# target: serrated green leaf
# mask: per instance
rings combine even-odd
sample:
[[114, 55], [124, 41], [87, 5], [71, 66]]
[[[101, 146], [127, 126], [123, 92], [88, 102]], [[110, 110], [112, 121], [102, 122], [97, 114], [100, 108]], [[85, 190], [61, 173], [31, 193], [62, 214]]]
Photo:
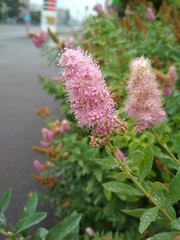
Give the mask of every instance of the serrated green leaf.
[[46, 237], [48, 233], [48, 232], [49, 231], [44, 228], [39, 228], [36, 232], [35, 236], [34, 236], [33, 240], [45, 240]]
[[6, 219], [4, 215], [5, 214], [1, 212], [0, 215], [0, 229], [4, 229], [6, 226]]
[[163, 233], [159, 233], [155, 235], [150, 239], [152, 240], [173, 240], [174, 237], [178, 235], [178, 232], [165, 232]]
[[147, 209], [140, 208], [139, 209], [127, 210], [121, 210], [122, 212], [126, 214], [137, 218], [141, 218], [141, 217], [146, 210]]
[[12, 190], [10, 189], [8, 190], [4, 193], [0, 199], [0, 213], [3, 213], [7, 208], [9, 204], [11, 198], [12, 192]]
[[131, 196], [141, 196], [142, 194], [139, 190], [127, 184], [123, 183], [121, 183], [112, 181], [110, 182], [109, 182], [102, 184], [105, 189], [109, 191], [117, 193], [121, 193], [122, 195]]
[[136, 150], [138, 151], [135, 151], [129, 154], [128, 159], [127, 157], [126, 164], [130, 167], [135, 166], [139, 166], [141, 162], [142, 158], [143, 160], [144, 154], [142, 151]]
[[180, 169], [172, 180], [169, 185], [169, 192], [167, 202], [168, 207], [170, 204], [170, 206], [177, 202], [179, 199], [180, 201], [180, 193], [179, 189], [180, 183]]
[[160, 142], [163, 146], [169, 139], [169, 136], [166, 134], [162, 136], [160, 140]]
[[178, 218], [172, 222], [171, 223], [172, 228], [176, 230], [179, 230], [180, 232], [180, 218]]
[[142, 215], [140, 219], [139, 231], [141, 234], [147, 229], [151, 222], [152, 222], [157, 218], [158, 214], [158, 208], [156, 207], [148, 209], [142, 214]]
[[118, 164], [116, 160], [112, 157], [108, 157], [106, 158], [102, 158], [104, 159], [97, 158], [93, 160], [93, 161], [99, 165], [101, 165], [103, 168], [108, 169], [113, 169], [119, 166], [118, 165]]
[[151, 148], [152, 147], [148, 147], [144, 150], [144, 154], [145, 154], [142, 160], [141, 161], [141, 162], [139, 170], [140, 179], [142, 180], [143, 179], [150, 173], [152, 167], [153, 161], [153, 152]]
[[36, 212], [36, 208], [38, 203], [38, 199], [37, 192], [34, 192], [28, 199], [24, 207], [22, 215], [22, 218], [27, 216], [30, 215], [34, 214]]
[[77, 228], [79, 227], [79, 223], [81, 219], [82, 216], [83, 215], [75, 213], [77, 214], [71, 214], [71, 216], [70, 216], [65, 219], [60, 223], [53, 227], [49, 232], [46, 238], [46, 240], [64, 240], [66, 236], [67, 236]]
[[47, 215], [47, 213], [41, 212], [37, 213], [35, 213], [29, 216], [27, 216], [23, 218], [20, 219], [16, 225], [14, 229], [14, 231], [16, 234], [21, 232], [37, 224], [43, 220]]

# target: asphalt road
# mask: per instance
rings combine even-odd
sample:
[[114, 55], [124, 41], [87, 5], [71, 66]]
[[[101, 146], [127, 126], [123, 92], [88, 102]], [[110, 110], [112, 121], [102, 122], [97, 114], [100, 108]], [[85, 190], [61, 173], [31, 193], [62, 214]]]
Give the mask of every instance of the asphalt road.
[[[7, 211], [8, 222], [14, 224], [20, 215], [28, 193], [39, 188], [41, 190], [43, 189], [35, 183], [31, 176], [35, 171], [33, 167], [33, 159], [40, 159], [40, 155], [32, 151], [31, 146], [36, 144], [38, 145], [41, 138], [41, 129], [44, 125], [44, 121], [34, 114], [35, 109], [42, 106], [49, 106], [53, 113], [59, 113], [59, 103], [54, 101], [53, 97], [46, 94], [41, 88], [38, 82], [37, 74], [39, 73], [47, 77], [55, 76], [58, 70], [54, 67], [49, 67], [46, 57], [42, 56], [41, 50], [35, 47], [27, 36], [23, 26], [8, 26], [0, 25], [0, 195], [9, 188], [13, 188], [13, 196], [10, 206]], [[51, 211], [49, 211], [49, 217], [43, 222], [43, 226], [48, 228], [53, 224]], [[44, 206], [40, 208], [44, 210]], [[48, 206], [45, 210], [49, 210]]]

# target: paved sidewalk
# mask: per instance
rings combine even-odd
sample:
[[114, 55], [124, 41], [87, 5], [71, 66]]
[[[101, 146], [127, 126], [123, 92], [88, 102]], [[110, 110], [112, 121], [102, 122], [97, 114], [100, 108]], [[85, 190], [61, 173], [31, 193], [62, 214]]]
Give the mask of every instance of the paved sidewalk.
[[[7, 212], [8, 217], [8, 221], [14, 224], [20, 215], [27, 196], [28, 192], [39, 188], [37, 184], [32, 180], [31, 174], [36, 171], [33, 168], [33, 159], [40, 159], [40, 156], [32, 151], [31, 146], [38, 144], [41, 138], [41, 129], [44, 125], [43, 120], [37, 117], [34, 113], [35, 109], [42, 106], [49, 106], [53, 112], [59, 113], [59, 103], [54, 101], [53, 97], [46, 94], [41, 88], [38, 82], [37, 74], [39, 73], [48, 77], [56, 75], [57, 71], [55, 67], [49, 67], [45, 56], [43, 57], [40, 49], [35, 48], [30, 39], [26, 37], [25, 30], [18, 26], [5, 29], [0, 26], [0, 154], [0, 195], [9, 188], [13, 188], [13, 196], [10, 207]], [[52, 215], [50, 214], [48, 219], [42, 224], [46, 227], [52, 226]], [[44, 188], [40, 187], [41, 191]]]

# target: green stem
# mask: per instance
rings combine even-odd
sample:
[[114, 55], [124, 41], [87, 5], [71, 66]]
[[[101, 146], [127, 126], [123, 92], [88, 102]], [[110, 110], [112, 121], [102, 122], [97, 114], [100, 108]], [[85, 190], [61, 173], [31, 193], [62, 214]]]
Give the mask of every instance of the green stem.
[[16, 237], [13, 233], [9, 231], [7, 232], [3, 229], [0, 230], [0, 234], [1, 234], [7, 237], [8, 237], [13, 240], [22, 240], [25, 238], [20, 237]]
[[108, 145], [110, 148], [112, 153], [118, 162], [120, 167], [121, 167], [123, 171], [127, 173], [132, 181], [141, 191], [149, 200], [154, 205], [159, 209], [162, 213], [169, 221], [173, 221], [174, 219], [168, 214], [166, 210], [161, 207], [151, 196], [141, 184], [141, 183], [137, 181], [135, 177], [130, 173], [130, 171], [123, 161], [122, 162], [118, 155], [116, 151], [117, 150], [114, 150], [112, 145], [110, 141], [108, 141]]
[[179, 166], [180, 164], [179, 160], [174, 156], [174, 155], [171, 151], [166, 144], [162, 144], [160, 140], [160, 138], [155, 130], [156, 129], [151, 128], [153, 129], [151, 129], [153, 134], [154, 134], [156, 140], [159, 144], [168, 154]]

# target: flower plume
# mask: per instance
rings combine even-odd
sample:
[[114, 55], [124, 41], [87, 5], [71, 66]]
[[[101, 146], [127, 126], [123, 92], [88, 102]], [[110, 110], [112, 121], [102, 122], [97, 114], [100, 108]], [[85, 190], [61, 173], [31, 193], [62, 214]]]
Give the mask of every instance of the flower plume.
[[115, 103], [112, 98], [104, 80], [104, 78], [100, 70], [98, 65], [92, 60], [92, 57], [79, 48], [77, 50], [73, 49], [66, 49], [62, 55], [60, 59], [60, 64], [63, 68], [62, 73], [64, 86], [68, 94], [68, 98], [71, 106], [71, 112], [74, 113], [75, 117], [78, 122], [79, 126], [83, 127], [82, 126], [93, 129], [91, 140], [91, 146], [94, 147], [105, 144], [106, 140], [113, 134], [118, 131], [123, 130], [124, 132], [126, 125], [117, 115], [115, 111]]
[[144, 57], [140, 57], [133, 60], [130, 64], [130, 76], [127, 87], [128, 91], [128, 98], [125, 106], [125, 110], [129, 115], [136, 123], [136, 130], [138, 134], [149, 128], [151, 128], [166, 120], [166, 115], [162, 107], [162, 103], [160, 99], [161, 93], [158, 89], [158, 84], [156, 81], [156, 77], [151, 67], [150, 61]]

